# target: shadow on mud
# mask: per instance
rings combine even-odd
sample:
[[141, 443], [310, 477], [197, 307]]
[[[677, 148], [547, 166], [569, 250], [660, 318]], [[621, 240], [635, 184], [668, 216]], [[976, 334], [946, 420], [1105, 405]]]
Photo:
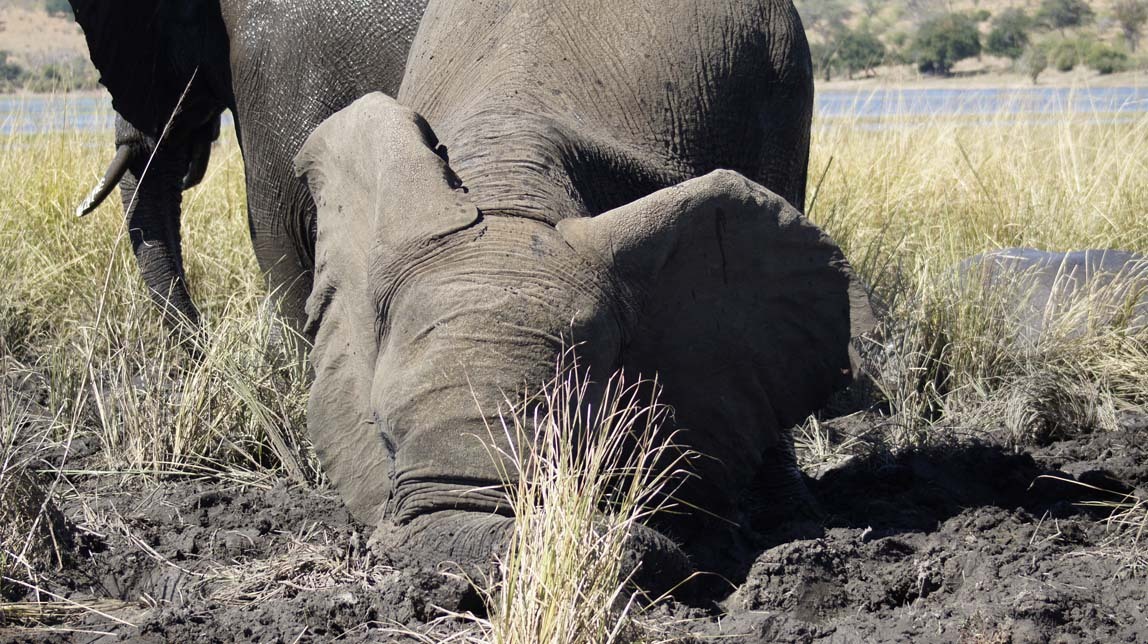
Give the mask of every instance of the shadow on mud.
[[[1102, 468], [1078, 470], [1073, 474], [1040, 464], [1030, 453], [1015, 453], [1003, 447], [976, 442], [910, 450], [894, 455], [882, 451], [863, 457], [853, 457], [806, 480], [820, 506], [821, 516], [780, 520], [775, 510], [749, 516], [744, 526], [709, 531], [712, 538], [700, 540], [690, 553], [700, 569], [713, 572], [696, 580], [680, 599], [699, 606], [721, 601], [746, 581], [751, 569], [765, 551], [784, 544], [825, 538], [829, 530], [842, 529], [860, 532], [862, 542], [871, 542], [909, 533], [931, 535], [947, 521], [975, 509], [990, 508], [1020, 512], [1037, 518], [1058, 519], [1074, 517], [1098, 520], [1107, 516], [1107, 510], [1080, 504], [1097, 501], [1118, 502], [1133, 489]], [[767, 499], [750, 503], [768, 509]], [[792, 511], [780, 515], [794, 517]]]

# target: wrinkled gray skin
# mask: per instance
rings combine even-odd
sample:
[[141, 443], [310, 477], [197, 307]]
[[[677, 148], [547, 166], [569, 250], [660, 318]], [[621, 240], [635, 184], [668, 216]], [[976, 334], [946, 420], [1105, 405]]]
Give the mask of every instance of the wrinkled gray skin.
[[1039, 340], [1047, 330], [1053, 329], [1058, 333], [1080, 334], [1098, 326], [1123, 324], [1131, 328], [1143, 328], [1148, 322], [1148, 256], [1125, 251], [1097, 249], [1060, 252], [1021, 248], [1011, 248], [988, 252], [963, 260], [957, 270], [964, 280], [975, 279], [979, 287], [992, 294], [999, 294], [1003, 305], [1017, 318], [1017, 341], [1030, 344]]
[[[511, 526], [497, 468], [482, 440], [504, 396], [548, 381], [565, 343], [578, 342], [582, 364], [601, 380], [618, 368], [662, 380], [665, 402], [675, 406], [681, 442], [705, 455], [682, 495], [716, 514], [732, 514], [732, 502], [759, 469], [775, 472], [777, 504], [802, 492], [786, 432], [849, 378], [850, 322], [865, 319], [869, 307], [838, 247], [799, 213], [805, 183], [812, 98], [811, 66], [802, 27], [791, 2], [772, 0], [432, 0], [416, 38], [397, 102], [379, 93], [364, 97], [317, 128], [295, 161], [319, 204], [316, 283], [307, 307], [316, 337], [308, 424], [326, 471], [358, 519], [380, 525], [375, 538], [393, 552], [427, 562], [490, 559]], [[650, 536], [646, 545], [660, 550], [668, 541]]]
[[[397, 92], [409, 48], [426, 0], [70, 0], [87, 40], [91, 56], [118, 112], [116, 132], [117, 153], [104, 178], [79, 210], [90, 213], [118, 182], [138, 263], [146, 285], [171, 322], [198, 324], [199, 313], [189, 293], [184, 273], [180, 234], [181, 192], [203, 179], [223, 110], [233, 110], [245, 163], [250, 231], [258, 263], [268, 277], [273, 306], [298, 329], [302, 327], [313, 267], [314, 205], [304, 185], [293, 175], [292, 160], [310, 132], [327, 117], [369, 91]], [[182, 95], [182, 107], [172, 119]]]

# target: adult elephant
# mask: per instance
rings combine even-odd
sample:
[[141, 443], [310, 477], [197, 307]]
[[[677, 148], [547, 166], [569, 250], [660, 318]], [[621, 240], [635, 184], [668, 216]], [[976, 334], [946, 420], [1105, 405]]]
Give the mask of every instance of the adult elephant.
[[90, 53], [117, 110], [116, 154], [102, 181], [78, 211], [89, 213], [119, 184], [135, 255], [148, 290], [172, 320], [198, 323], [199, 314], [188, 291], [184, 273], [180, 235], [181, 192], [202, 180], [223, 111], [232, 110], [245, 162], [250, 232], [259, 266], [267, 274], [273, 301], [286, 319], [301, 328], [313, 269], [314, 205], [305, 187], [292, 173], [292, 159], [312, 130], [331, 114], [370, 91], [397, 91], [410, 45], [426, 2], [419, 0], [69, 0], [87, 39]]
[[761, 469], [771, 474], [775, 502], [802, 496], [788, 428], [800, 421], [849, 378], [851, 329], [868, 317], [868, 303], [839, 248], [802, 215], [813, 92], [809, 51], [797, 12], [788, 0], [432, 0], [416, 38], [398, 100], [372, 93], [315, 130], [295, 162], [319, 204], [316, 282], [308, 307], [310, 328], [317, 331], [308, 424], [326, 472], [358, 519], [381, 526], [375, 534], [395, 552], [423, 561], [484, 559], [503, 543], [511, 525], [496, 466], [481, 439], [504, 394], [547, 381], [564, 346], [579, 341], [582, 362], [601, 379], [616, 368], [659, 377], [686, 444], [706, 455], [686, 495], [713, 513], [732, 514], [732, 501]]

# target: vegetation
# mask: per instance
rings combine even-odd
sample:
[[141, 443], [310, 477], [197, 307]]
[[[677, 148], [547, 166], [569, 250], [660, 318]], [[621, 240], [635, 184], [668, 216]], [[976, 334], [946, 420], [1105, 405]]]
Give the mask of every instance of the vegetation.
[[912, 46], [914, 58], [921, 72], [948, 75], [957, 61], [980, 55], [981, 51], [980, 36], [977, 25], [972, 17], [962, 14], [948, 14], [928, 21], [920, 27]]
[[[873, 348], [882, 393], [899, 416], [896, 444], [938, 439], [937, 428], [954, 424], [968, 428], [994, 426], [1018, 444], [1031, 439], [1040, 427], [1110, 427], [1115, 410], [1140, 409], [1148, 402], [1148, 345], [1142, 334], [1119, 329], [1084, 337], [1055, 328], [1033, 346], [1020, 348], [1013, 342], [1017, 329], [1002, 301], [961, 287], [950, 278], [959, 259], [993, 248], [1122, 248], [1144, 252], [1148, 241], [1139, 230], [1143, 201], [1148, 198], [1148, 118], [1120, 124], [1099, 116], [1069, 116], [1049, 125], [1018, 122], [1005, 112], [994, 124], [965, 125], [958, 119], [895, 124], [884, 121], [885, 128], [857, 128], [847, 120], [825, 124], [816, 131], [811, 166], [815, 181], [810, 214], [830, 231], [871, 284], [889, 325]], [[1007, 409], [1023, 409], [1029, 415], [1001, 421]]]
[[988, 53], [1016, 60], [1020, 58], [1030, 43], [1030, 32], [1033, 26], [1033, 21], [1022, 9], [1010, 8], [998, 15], [993, 21], [993, 25], [986, 43]]
[[837, 42], [837, 57], [841, 65], [846, 69], [849, 79], [855, 74], [864, 71], [868, 72], [885, 61], [886, 50], [884, 44], [875, 36], [867, 31], [855, 31], [846, 29], [841, 32]]
[[0, 51], [0, 92], [24, 89], [29, 91], [45, 93], [96, 89], [99, 85], [99, 77], [93, 66], [85, 59], [73, 59], [63, 62], [51, 63], [32, 69], [27, 69], [11, 60], [11, 56], [8, 52]]
[[1092, 45], [1087, 53], [1086, 62], [1088, 66], [1103, 75], [1123, 71], [1128, 68], [1130, 60], [1127, 54], [1120, 50], [1106, 45], [1097, 43]]
[[[1065, 72], [1084, 65], [1101, 74], [1146, 67], [1148, 58], [1136, 56], [1141, 36], [1148, 21], [1148, 0], [1044, 0], [1023, 5], [978, 2], [942, 2], [931, 0], [897, 0], [887, 3], [835, 0], [796, 0], [810, 39], [817, 76], [826, 82], [836, 76], [851, 78], [860, 71], [868, 76], [881, 72], [864, 66], [865, 58], [876, 58], [877, 47], [870, 45], [863, 54], [850, 57], [857, 62], [848, 65], [843, 49], [861, 34], [884, 47], [880, 59], [884, 65], [913, 65], [919, 72], [941, 76], [951, 75], [956, 64], [976, 57], [979, 61], [957, 69], [972, 72], [1010, 69], [996, 59], [981, 59], [982, 52], [1008, 61], [1012, 70], [1035, 80], [1049, 66]], [[1043, 59], [1044, 65], [1032, 64]]]
[[45, 9], [49, 15], [65, 17], [70, 18], [74, 18], [73, 10], [68, 0], [45, 0]]
[[1088, 2], [1084, 0], [1042, 0], [1036, 18], [1039, 23], [1049, 28], [1059, 30], [1063, 33], [1066, 29], [1077, 28], [1090, 24], [1095, 18], [1095, 14]]
[[1034, 85], [1038, 82], [1039, 76], [1048, 68], [1048, 54], [1043, 47], [1030, 44], [1025, 50], [1016, 62], [1017, 69], [1031, 79]]
[[1144, 0], [1118, 0], [1113, 7], [1113, 15], [1119, 23], [1126, 43], [1131, 52], [1136, 52], [1138, 48], [1145, 24], [1148, 23], [1148, 3]]
[[[1116, 411], [1148, 405], [1148, 341], [1122, 328], [1083, 337], [1056, 331], [1023, 350], [1009, 341], [1015, 331], [998, 302], [960, 288], [950, 278], [959, 259], [991, 248], [1026, 246], [1045, 248], [1119, 247], [1148, 252], [1141, 216], [1148, 199], [1148, 118], [1128, 122], [1073, 114], [1054, 124], [1026, 122], [1004, 112], [995, 123], [973, 125], [956, 118], [919, 121], [824, 120], [814, 129], [809, 211], [839, 242], [873, 292], [884, 322], [865, 352], [889, 419], [887, 443], [892, 449], [945, 440], [952, 425], [1019, 445], [1048, 433], [1110, 427]], [[207, 181], [185, 197], [187, 267], [206, 321], [202, 361], [192, 362], [166, 335], [139, 279], [114, 204], [81, 221], [70, 214], [108, 160], [107, 134], [14, 135], [0, 143], [0, 273], [5, 276], [0, 301], [0, 491], [27, 469], [46, 470], [63, 482], [54, 493], [82, 504], [74, 483], [115, 472], [156, 479], [193, 476], [252, 483], [284, 478], [310, 485], [322, 479], [304, 436], [306, 380], [298, 358], [272, 342], [272, 324], [259, 314], [263, 293], [247, 237], [240, 156], [234, 141], [222, 143]], [[606, 641], [633, 623], [621, 571], [610, 557], [588, 557], [586, 548], [610, 554], [615, 537], [657, 503], [635, 487], [632, 503], [603, 530], [572, 533], [549, 521], [568, 512], [594, 512], [593, 489], [611, 476], [578, 476], [585, 464], [563, 461], [517, 461], [530, 473], [517, 499], [525, 504], [515, 553], [502, 564], [502, 578], [488, 583], [492, 615], [479, 629], [498, 641], [531, 641], [529, 633], [580, 632], [590, 641]], [[507, 431], [538, 421], [542, 427], [571, 427], [570, 418], [507, 415]], [[1144, 526], [1144, 501], [1121, 505], [1120, 524]], [[57, 454], [86, 441], [101, 448], [81, 465]], [[576, 399], [579, 381], [558, 379], [545, 395]], [[540, 497], [546, 503], [572, 503], [559, 513], [531, 512]], [[100, 513], [92, 512], [84, 529], [102, 530]], [[631, 399], [619, 395], [619, 409], [631, 409]], [[637, 422], [622, 413], [609, 422]], [[623, 598], [619, 604], [599, 600], [606, 595]]]

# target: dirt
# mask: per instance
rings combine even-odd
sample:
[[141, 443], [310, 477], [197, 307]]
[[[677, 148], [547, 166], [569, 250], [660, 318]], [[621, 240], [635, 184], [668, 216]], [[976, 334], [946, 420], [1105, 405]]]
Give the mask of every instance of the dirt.
[[25, 7], [0, 4], [0, 51], [10, 52], [13, 63], [32, 67], [87, 57], [87, 46], [81, 28], [69, 18], [48, 15], [41, 7]]
[[[1148, 642], [1148, 584], [1114, 543], [1104, 510], [1081, 505], [1085, 501], [1122, 499], [1069, 481], [1148, 498], [1148, 432], [1142, 418], [1129, 418], [1121, 432], [1087, 435], [1014, 454], [998, 446], [966, 442], [891, 456], [881, 451], [810, 470], [810, 486], [822, 505], [823, 518], [757, 525], [742, 534], [734, 564], [722, 572], [733, 583], [708, 581], [687, 603], [669, 602], [649, 613], [680, 641], [704, 641], [719, 635], [736, 642]], [[424, 631], [444, 611], [482, 610], [476, 593], [460, 580], [429, 571], [395, 571], [380, 565], [366, 547], [367, 529], [355, 524], [333, 492], [294, 486], [284, 481], [163, 481], [111, 476], [84, 479], [59, 507], [73, 524], [74, 552], [64, 571], [46, 574], [40, 585], [57, 594], [100, 610], [49, 621], [56, 632], [0, 626], [1, 641], [271, 642], [350, 641], [411, 641], [402, 631]], [[854, 419], [841, 435], [862, 431], [872, 424]]]

